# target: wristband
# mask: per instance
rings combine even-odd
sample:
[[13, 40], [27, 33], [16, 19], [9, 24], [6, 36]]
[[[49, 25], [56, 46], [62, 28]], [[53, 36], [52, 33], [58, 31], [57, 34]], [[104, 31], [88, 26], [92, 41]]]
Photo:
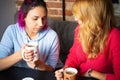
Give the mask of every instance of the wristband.
[[91, 76], [92, 69], [88, 69], [87, 73], [88, 77], [92, 77]]

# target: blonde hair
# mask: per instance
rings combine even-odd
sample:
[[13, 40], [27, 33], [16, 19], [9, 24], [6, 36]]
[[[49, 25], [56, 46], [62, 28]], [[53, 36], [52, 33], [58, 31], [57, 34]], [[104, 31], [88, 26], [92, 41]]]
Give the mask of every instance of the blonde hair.
[[74, 4], [73, 5], [72, 11], [73, 15], [82, 21], [82, 24], [80, 28], [78, 38], [80, 41], [82, 45], [84, 51], [88, 54], [88, 58], [95, 58], [100, 52], [101, 54], [106, 44], [107, 38], [110, 31], [113, 25], [114, 27], [115, 25], [114, 15], [113, 12], [113, 8], [111, 0], [76, 0]]

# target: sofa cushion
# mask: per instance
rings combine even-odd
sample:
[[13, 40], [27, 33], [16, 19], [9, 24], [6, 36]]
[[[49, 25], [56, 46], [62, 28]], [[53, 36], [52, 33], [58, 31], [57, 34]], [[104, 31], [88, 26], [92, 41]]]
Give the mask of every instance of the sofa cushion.
[[76, 22], [68, 21], [62, 21], [58, 20], [48, 19], [48, 25], [55, 31], [56, 31], [59, 37], [60, 43], [60, 58], [63, 63], [64, 63], [69, 52], [69, 50], [72, 46], [74, 39], [74, 29], [76, 28], [77, 24]]

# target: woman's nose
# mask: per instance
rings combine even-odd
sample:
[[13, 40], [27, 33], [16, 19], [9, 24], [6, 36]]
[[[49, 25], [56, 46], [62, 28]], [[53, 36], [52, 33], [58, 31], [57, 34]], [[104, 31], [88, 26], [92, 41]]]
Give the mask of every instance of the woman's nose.
[[38, 25], [41, 26], [43, 26], [43, 20], [41, 19], [38, 20]]

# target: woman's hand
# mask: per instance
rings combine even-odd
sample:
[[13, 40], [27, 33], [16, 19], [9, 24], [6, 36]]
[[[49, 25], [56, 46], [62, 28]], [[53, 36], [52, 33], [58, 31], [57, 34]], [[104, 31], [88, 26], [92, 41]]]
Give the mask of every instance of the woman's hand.
[[35, 66], [35, 62], [33, 62], [34, 56], [34, 51], [32, 50], [26, 50], [25, 48], [24, 53], [24, 58], [23, 59], [25, 60], [29, 67], [34, 68]]
[[42, 61], [40, 59], [40, 54], [39, 56], [40, 53], [38, 51], [38, 59], [37, 60], [33, 59], [35, 58], [34, 55], [35, 57], [34, 52], [34, 50], [32, 49], [27, 49], [25, 48], [22, 54], [23, 58], [23, 61], [24, 59], [29, 67], [34, 69], [35, 68], [39, 70], [46, 71], [53, 71], [54, 70], [52, 66], [46, 64]]
[[26, 44], [23, 44], [20, 50], [16, 52], [17, 54], [17, 58], [20, 58], [20, 60], [23, 59], [22, 54], [25, 48]]
[[55, 71], [55, 76], [57, 80], [63, 80], [63, 69], [60, 69]]
[[[103, 73], [97, 71], [93, 70], [90, 72], [91, 77], [101, 80], [106, 80], [106, 75], [107, 74]], [[88, 71], [83, 74], [81, 75], [85, 77], [90, 77], [88, 75]]]
[[24, 58], [23, 59], [27, 62], [32, 62], [34, 58], [34, 51], [32, 50], [26, 50], [25, 48], [24, 53]]

